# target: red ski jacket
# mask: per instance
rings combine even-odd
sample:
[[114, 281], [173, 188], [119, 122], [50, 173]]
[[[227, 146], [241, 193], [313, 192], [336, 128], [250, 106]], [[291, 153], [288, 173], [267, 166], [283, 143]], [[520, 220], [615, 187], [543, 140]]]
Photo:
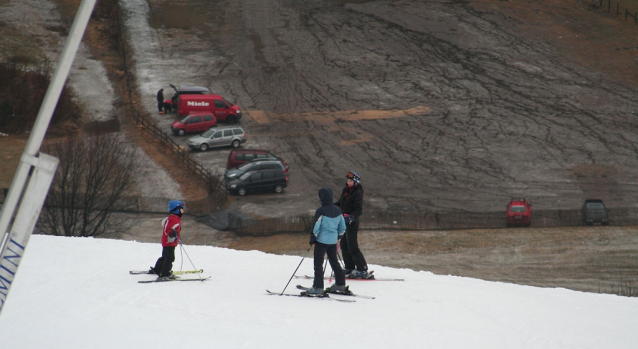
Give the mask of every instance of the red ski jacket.
[[[181, 217], [175, 214], [171, 214], [170, 216], [164, 219], [162, 223], [163, 225], [162, 246], [177, 246], [180, 239], [181, 233]], [[176, 237], [173, 238], [169, 237], [172, 231], [176, 231]]]

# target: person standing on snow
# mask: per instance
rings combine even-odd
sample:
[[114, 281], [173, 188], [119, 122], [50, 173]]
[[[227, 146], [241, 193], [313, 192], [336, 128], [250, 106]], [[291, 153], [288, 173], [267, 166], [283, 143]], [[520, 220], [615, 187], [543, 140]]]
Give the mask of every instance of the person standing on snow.
[[157, 96], [158, 109], [160, 114], [163, 114], [164, 100], [164, 95], [163, 93], [164, 89], [162, 88], [157, 92]]
[[340, 198], [335, 204], [342, 210], [347, 227], [345, 237], [341, 239], [340, 245], [342, 251], [346, 277], [351, 278], [356, 278], [371, 279], [375, 277], [368, 272], [368, 267], [364, 257], [358, 246], [357, 234], [359, 229], [360, 220], [359, 219], [362, 214], [363, 202], [363, 188], [361, 185], [361, 176], [356, 172], [352, 171], [347, 173], [346, 180], [346, 185], [342, 191]]
[[[303, 293], [309, 296], [324, 296], [324, 292], [340, 293], [347, 293], [345, 282], [345, 274], [339, 263], [337, 255], [337, 244], [346, 230], [345, 222], [341, 210], [333, 204], [333, 190], [329, 187], [325, 187], [317, 191], [321, 202], [321, 206], [316, 210], [313, 223], [313, 228], [310, 234], [310, 245], [314, 247], [314, 278], [313, 287]], [[329, 262], [335, 274], [336, 284], [324, 291], [324, 269], [323, 271], [324, 257], [327, 254]]]
[[166, 281], [177, 278], [172, 273], [172, 266], [175, 259], [175, 248], [179, 243], [181, 235], [181, 218], [184, 212], [185, 202], [174, 200], [169, 202], [169, 217], [165, 218], [162, 223], [163, 226], [162, 243], [163, 248], [162, 255], [157, 261], [154, 267], [149, 270], [149, 274], [157, 274], [160, 280]]

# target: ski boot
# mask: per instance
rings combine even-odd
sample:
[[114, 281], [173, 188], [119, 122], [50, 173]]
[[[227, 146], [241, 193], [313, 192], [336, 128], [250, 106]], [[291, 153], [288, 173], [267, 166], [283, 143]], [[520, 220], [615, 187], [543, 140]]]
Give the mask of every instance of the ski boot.
[[312, 287], [306, 291], [301, 292], [302, 297], [303, 296], [312, 297], [328, 297], [328, 296], [323, 289], [318, 289], [313, 286], [314, 287]]
[[374, 275], [371, 273], [367, 271], [363, 271], [353, 270], [350, 274], [346, 275], [346, 278], [353, 279], [374, 279]]
[[169, 281], [177, 279], [177, 276], [174, 275], [172, 271], [170, 271], [168, 276], [160, 276], [158, 279], [158, 280], [163, 281]]
[[331, 293], [345, 295], [352, 295], [352, 293], [349, 289], [349, 286], [343, 285], [336, 285], [336, 284], [326, 288], [325, 292], [327, 293]]

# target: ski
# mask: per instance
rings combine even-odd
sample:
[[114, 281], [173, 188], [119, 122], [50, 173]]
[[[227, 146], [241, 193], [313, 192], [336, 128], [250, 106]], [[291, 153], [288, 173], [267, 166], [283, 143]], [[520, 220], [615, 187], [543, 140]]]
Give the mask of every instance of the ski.
[[139, 283], [159, 283], [164, 282], [183, 281], [205, 281], [211, 278], [211, 276], [207, 276], [209, 277], [199, 278], [181, 278], [165, 280], [160, 280], [160, 278], [159, 278], [152, 280], [143, 280], [137, 282]]
[[[346, 277], [347, 280], [356, 281], [405, 281], [405, 279], [395, 278], [378, 278], [370, 279], [352, 278], [348, 278]], [[293, 277], [300, 279], [305, 279], [314, 280], [314, 276], [304, 275], [296, 275]], [[334, 275], [332, 278], [328, 277], [324, 277], [324, 280], [334, 279]]]
[[[331, 292], [327, 292], [325, 293], [343, 296], [355, 297], [369, 299], [375, 299], [375, 297], [373, 296], [362, 295], [351, 293], [348, 294]], [[296, 288], [302, 290], [309, 290], [310, 288], [302, 286], [303, 285], [296, 285]]]
[[[173, 271], [173, 274], [177, 275], [192, 274], [198, 274], [203, 273], [203, 269], [198, 269], [200, 270], [191, 270], [177, 271]], [[128, 272], [133, 275], [145, 274], [149, 274], [148, 270], [132, 270]], [[153, 275], [155, 274], [150, 274]]]
[[356, 302], [355, 300], [351, 300], [343, 299], [332, 298], [328, 296], [322, 297], [317, 297], [307, 296], [300, 294], [294, 294], [286, 293], [282, 294], [277, 292], [274, 292], [267, 290], [268, 295], [293, 296], [293, 297], [310, 298], [315, 298], [320, 299], [337, 301], [342, 302], [346, 302], [350, 303], [352, 302]]

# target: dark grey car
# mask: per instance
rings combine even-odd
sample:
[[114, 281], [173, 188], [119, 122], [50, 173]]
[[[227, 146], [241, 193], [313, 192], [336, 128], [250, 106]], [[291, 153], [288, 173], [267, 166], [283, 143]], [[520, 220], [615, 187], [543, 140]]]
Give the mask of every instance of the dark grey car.
[[609, 223], [608, 214], [605, 206], [602, 200], [596, 199], [588, 199], [583, 203], [582, 210], [583, 221], [585, 225], [592, 225], [596, 223], [599, 223], [603, 225], [608, 225]]
[[233, 179], [238, 178], [245, 173], [249, 171], [274, 170], [282, 170], [285, 174], [286, 169], [282, 162], [278, 160], [266, 159], [257, 159], [250, 162], [245, 163], [237, 167], [232, 169], [226, 170], [224, 177], [225, 181], [227, 182]]
[[262, 171], [250, 171], [245, 173], [238, 178], [234, 179], [227, 183], [227, 189], [229, 192], [236, 193], [241, 196], [245, 195], [246, 193], [253, 192], [273, 191], [277, 193], [282, 193], [284, 188], [287, 187], [287, 183], [288, 179], [282, 170], [264, 170]]
[[211, 148], [229, 146], [236, 148], [240, 146], [240, 144], [246, 142], [247, 136], [242, 127], [232, 126], [230, 127], [226, 127], [212, 128], [205, 132], [197, 136], [191, 137], [186, 143], [190, 148], [205, 151]]

